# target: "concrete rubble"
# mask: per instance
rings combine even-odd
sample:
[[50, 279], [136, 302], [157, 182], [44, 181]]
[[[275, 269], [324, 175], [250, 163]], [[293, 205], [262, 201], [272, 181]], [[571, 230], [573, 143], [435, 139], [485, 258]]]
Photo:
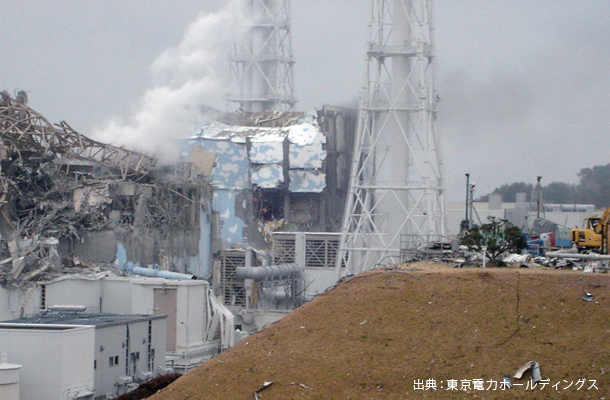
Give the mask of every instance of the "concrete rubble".
[[150, 265], [158, 264], [167, 269], [182, 272], [189, 267], [189, 259], [199, 258], [200, 220], [211, 215], [212, 188], [202, 174], [190, 163], [177, 164], [171, 167], [157, 167], [154, 158], [132, 151], [94, 141], [75, 131], [65, 121], [54, 125], [27, 105], [27, 97], [23, 91], [14, 98], [2, 91], [0, 102], [0, 285], [17, 287], [42, 279], [46, 280], [63, 274], [114, 268], [117, 244], [124, 244], [129, 258]]

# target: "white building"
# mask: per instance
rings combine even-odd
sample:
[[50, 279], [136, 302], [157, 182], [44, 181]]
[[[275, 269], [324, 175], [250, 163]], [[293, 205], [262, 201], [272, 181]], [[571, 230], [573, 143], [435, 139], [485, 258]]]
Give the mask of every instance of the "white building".
[[184, 372], [217, 354], [224, 348], [230, 347], [233, 343], [233, 331], [232, 314], [217, 302], [206, 281], [200, 280], [174, 280], [159, 278], [119, 277], [101, 274], [94, 277], [89, 276], [67, 275], [41, 285], [41, 308], [64, 304], [76, 304], [86, 306], [88, 311], [105, 313], [167, 315], [166, 345], [167, 357], [167, 367], [172, 368], [179, 372]]
[[[16, 360], [25, 366], [21, 386], [36, 387], [46, 390], [50, 387], [56, 387], [57, 393], [52, 397], [44, 395], [35, 397], [23, 394], [25, 399], [62, 399], [85, 398], [95, 393], [95, 398], [103, 398], [124, 393], [141, 383], [165, 372], [165, 348], [166, 316], [98, 314], [84, 314], [62, 306], [58, 311], [52, 310], [33, 318], [25, 318], [0, 324], [0, 335], [10, 343], [19, 342], [19, 349], [11, 348], [11, 352]], [[76, 335], [80, 332], [74, 328], [93, 328], [94, 342]], [[84, 374], [88, 376], [93, 373], [93, 385], [86, 386], [83, 379], [75, 378]], [[59, 357], [54, 353], [59, 350], [66, 352]], [[55, 362], [63, 357], [66, 362]], [[88, 362], [82, 362], [79, 357], [85, 358]], [[63, 380], [68, 383], [59, 385]]]
[[[515, 203], [502, 202], [500, 195], [492, 194], [489, 202], [473, 202], [473, 223], [478, 225], [487, 223], [490, 216], [507, 220], [524, 231], [529, 231], [535, 226], [538, 216], [542, 219], [550, 221], [557, 225], [556, 238], [568, 238], [570, 229], [577, 226], [581, 226], [585, 218], [595, 215], [598, 211], [593, 204], [542, 204], [540, 210], [536, 210], [536, 205], [526, 201], [526, 193], [519, 193]], [[447, 207], [448, 227], [448, 235], [455, 235], [459, 234], [461, 221], [465, 219], [466, 202], [450, 202]]]
[[93, 326], [53, 324], [0, 323], [0, 351], [10, 353], [12, 361], [21, 365], [20, 388], [21, 400], [57, 400], [80, 399], [94, 399], [95, 330]]

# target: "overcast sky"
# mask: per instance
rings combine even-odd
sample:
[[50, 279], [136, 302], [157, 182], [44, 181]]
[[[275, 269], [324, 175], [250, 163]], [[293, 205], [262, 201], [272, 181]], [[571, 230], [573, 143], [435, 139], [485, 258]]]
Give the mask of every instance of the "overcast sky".
[[[439, 124], [442, 134], [448, 200], [459, 200], [464, 197], [465, 173], [469, 172], [477, 185], [477, 197], [503, 184], [521, 181], [532, 183], [541, 175], [544, 182], [576, 182], [579, 169], [610, 163], [610, 0], [436, 0], [436, 48], [440, 102]], [[83, 134], [110, 141], [108, 132], [121, 132], [120, 136], [134, 135], [134, 142], [145, 145], [154, 141], [140, 139], [137, 130], [166, 132], [177, 128], [187, 133], [197, 121], [187, 112], [190, 104], [203, 103], [225, 109], [220, 93], [227, 85], [222, 81], [227, 69], [227, 40], [230, 27], [225, 1], [215, 0], [21, 0], [0, 2], [0, 90], [24, 89], [29, 93], [30, 105], [53, 122], [65, 120]], [[370, 7], [370, 0], [292, 0], [292, 40], [295, 59], [295, 83], [298, 109], [305, 110], [327, 104], [354, 105], [362, 87]], [[179, 104], [180, 113], [169, 114], [163, 102]]]

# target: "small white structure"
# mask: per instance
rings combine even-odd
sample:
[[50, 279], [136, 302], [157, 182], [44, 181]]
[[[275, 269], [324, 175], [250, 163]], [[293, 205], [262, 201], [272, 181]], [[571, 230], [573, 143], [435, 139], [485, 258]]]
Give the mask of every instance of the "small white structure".
[[11, 364], [6, 362], [6, 355], [0, 353], [0, 399], [7, 400], [20, 400], [20, 371], [23, 366], [16, 364]]
[[94, 399], [94, 350], [95, 338], [93, 326], [52, 324], [44, 325], [23, 323], [19, 324], [1, 323], [0, 328], [0, 345], [3, 350], [10, 349], [12, 358], [17, 363], [22, 365], [20, 380], [21, 390], [21, 399], [28, 400], [39, 400]]

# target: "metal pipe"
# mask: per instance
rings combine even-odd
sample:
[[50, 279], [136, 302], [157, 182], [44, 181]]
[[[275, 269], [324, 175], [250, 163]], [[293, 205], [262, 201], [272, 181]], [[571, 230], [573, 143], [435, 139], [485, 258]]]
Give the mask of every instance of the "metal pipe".
[[265, 290], [264, 293], [265, 297], [271, 299], [275, 301], [282, 301], [291, 300], [292, 297], [289, 295], [283, 287], [274, 287], [272, 288], [268, 288], [268, 290]]
[[197, 277], [193, 275], [179, 273], [170, 271], [166, 271], [161, 269], [156, 269], [140, 267], [135, 266], [130, 269], [128, 269], [132, 274], [143, 275], [143, 276], [154, 277], [177, 280], [197, 280]]
[[268, 279], [280, 279], [288, 276], [303, 269], [296, 264], [293, 263], [289, 264], [284, 264], [265, 267], [236, 267], [236, 277], [239, 279], [251, 279], [257, 281]]
[[597, 261], [598, 260], [610, 260], [610, 255], [605, 255], [592, 253], [588, 254], [574, 253], [550, 252], [548, 252], [544, 255], [548, 257], [564, 258], [568, 258]]

